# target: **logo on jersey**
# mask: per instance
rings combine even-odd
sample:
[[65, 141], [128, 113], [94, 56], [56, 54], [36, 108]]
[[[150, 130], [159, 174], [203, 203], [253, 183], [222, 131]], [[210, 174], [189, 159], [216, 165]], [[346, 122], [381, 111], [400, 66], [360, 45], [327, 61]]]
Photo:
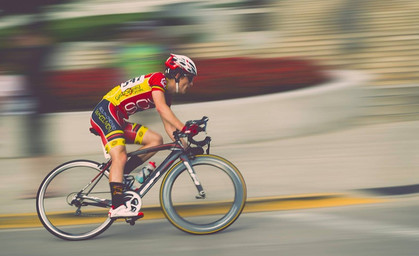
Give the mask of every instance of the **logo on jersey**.
[[161, 83], [166, 90], [166, 79], [164, 78], [162, 78]]
[[139, 111], [148, 110], [146, 109], [154, 108], [155, 106], [154, 102], [150, 99], [140, 99], [135, 102], [130, 102], [125, 105], [125, 109], [129, 115], [133, 114]]
[[115, 124], [114, 123], [112, 118], [108, 116], [108, 115], [103, 108], [103, 107], [98, 108], [100, 109], [96, 109], [95, 113], [98, 118], [100, 121], [105, 127], [108, 133], [112, 131], [117, 129]]

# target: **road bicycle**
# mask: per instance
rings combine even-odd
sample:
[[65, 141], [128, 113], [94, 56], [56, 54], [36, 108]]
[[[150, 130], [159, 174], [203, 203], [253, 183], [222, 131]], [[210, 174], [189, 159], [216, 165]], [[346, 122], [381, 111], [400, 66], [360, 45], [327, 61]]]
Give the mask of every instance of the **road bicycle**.
[[[230, 162], [222, 157], [210, 154], [210, 147], [211, 137], [207, 136], [201, 141], [177, 130], [174, 134], [175, 142], [138, 150], [128, 153], [128, 157], [141, 154], [166, 150], [170, 151], [168, 155], [162, 162], [139, 187], [134, 189], [130, 188], [134, 181], [131, 175], [125, 177], [124, 182], [128, 184], [126, 194], [131, 194], [133, 199], [130, 203], [135, 207], [141, 207], [142, 199], [162, 176], [159, 195], [160, 206], [163, 213], [170, 223], [180, 230], [192, 234], [210, 234], [218, 232], [228, 227], [239, 217], [245, 205], [247, 192], [244, 178], [236, 167]], [[88, 160], [76, 160], [65, 163], [55, 168], [45, 177], [38, 190], [36, 201], [36, 206], [39, 219], [45, 228], [54, 235], [65, 240], [82, 240], [92, 238], [100, 234], [110, 227], [116, 219], [110, 218], [107, 213], [112, 204], [108, 178], [109, 170], [112, 160], [110, 159], [102, 163]], [[186, 127], [197, 126], [197, 133], [206, 132], [208, 118], [204, 117], [199, 120], [191, 120], [186, 123]], [[139, 217], [124, 218], [127, 223], [133, 225]], [[188, 147], [183, 146], [182, 139], [187, 139]], [[152, 208], [143, 208], [144, 214], [147, 215], [147, 210]], [[135, 197], [133, 193], [140, 195]]]

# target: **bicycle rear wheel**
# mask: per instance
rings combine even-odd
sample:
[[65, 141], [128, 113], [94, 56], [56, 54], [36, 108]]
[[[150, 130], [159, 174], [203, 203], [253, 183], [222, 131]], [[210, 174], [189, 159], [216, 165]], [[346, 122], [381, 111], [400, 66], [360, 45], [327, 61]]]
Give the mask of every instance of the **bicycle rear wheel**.
[[200, 198], [198, 192], [197, 188], [192, 180], [190, 175], [183, 162], [179, 162], [169, 170], [162, 182], [160, 193], [160, 202], [164, 213], [168, 220], [177, 228], [185, 232], [193, 234], [211, 234], [223, 230], [232, 224], [240, 215], [245, 205], [246, 197], [246, 187], [244, 179], [236, 167], [228, 161], [220, 157], [212, 155], [200, 155], [191, 160], [192, 167], [206, 194], [204, 198]]
[[108, 180], [108, 171], [102, 173], [98, 163], [87, 160], [76, 160], [64, 164], [56, 168], [48, 174], [41, 184], [37, 195], [36, 206], [39, 219], [45, 228], [54, 235], [63, 239], [70, 240], [82, 240], [91, 238], [98, 235], [107, 229], [114, 222], [108, 216], [108, 209], [111, 203], [111, 198]]

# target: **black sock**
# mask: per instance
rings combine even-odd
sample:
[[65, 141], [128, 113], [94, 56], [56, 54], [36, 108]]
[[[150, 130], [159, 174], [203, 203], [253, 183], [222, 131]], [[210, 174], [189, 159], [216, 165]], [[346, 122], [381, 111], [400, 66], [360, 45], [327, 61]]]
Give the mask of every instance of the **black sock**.
[[130, 157], [125, 166], [124, 170], [124, 174], [128, 174], [133, 171], [136, 167], [140, 166], [143, 162], [143, 160], [139, 157], [137, 155], [133, 155], [135, 156]]
[[112, 205], [116, 208], [123, 204], [124, 204], [123, 193], [123, 183], [114, 182], [110, 182], [110, 187], [112, 199]]

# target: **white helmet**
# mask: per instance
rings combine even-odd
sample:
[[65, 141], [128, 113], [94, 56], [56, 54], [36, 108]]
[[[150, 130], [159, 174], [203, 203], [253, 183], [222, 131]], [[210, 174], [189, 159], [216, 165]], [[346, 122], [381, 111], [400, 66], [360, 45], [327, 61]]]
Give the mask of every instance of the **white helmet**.
[[183, 75], [189, 75], [196, 76], [197, 74], [197, 69], [195, 63], [188, 57], [183, 55], [171, 54], [171, 56], [166, 60], [165, 64], [166, 68], [165, 72], [168, 77], [173, 78], [175, 77], [177, 73], [181, 73]]

